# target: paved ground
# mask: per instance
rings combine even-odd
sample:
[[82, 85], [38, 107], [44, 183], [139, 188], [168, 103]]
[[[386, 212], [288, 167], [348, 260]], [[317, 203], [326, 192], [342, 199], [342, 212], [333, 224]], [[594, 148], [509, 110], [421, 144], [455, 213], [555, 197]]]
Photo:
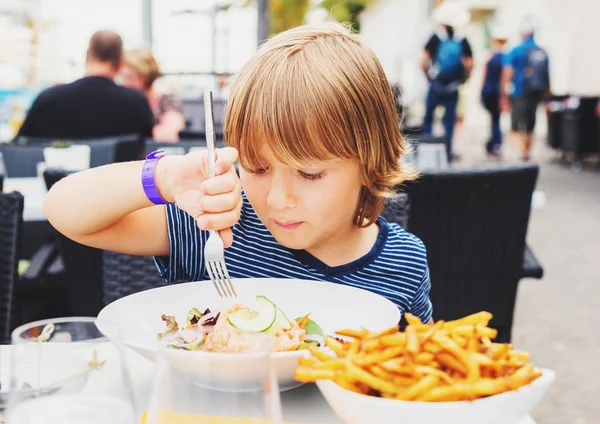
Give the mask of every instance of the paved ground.
[[[543, 265], [546, 272], [543, 280], [521, 280], [517, 302], [514, 331], [514, 344], [520, 349], [531, 352], [535, 363], [557, 371], [557, 379], [550, 392], [533, 414], [537, 424], [595, 424], [600, 422], [600, 168], [586, 167], [576, 174], [569, 167], [555, 162], [553, 152], [546, 148], [544, 139], [537, 139], [534, 158], [542, 167], [537, 187], [546, 197], [546, 206], [532, 212], [528, 234], [528, 242]], [[488, 161], [483, 154], [483, 143], [486, 135], [484, 129], [471, 128], [457, 133], [457, 149], [464, 154], [460, 166]], [[505, 145], [503, 162], [517, 161], [517, 155], [510, 145]]]

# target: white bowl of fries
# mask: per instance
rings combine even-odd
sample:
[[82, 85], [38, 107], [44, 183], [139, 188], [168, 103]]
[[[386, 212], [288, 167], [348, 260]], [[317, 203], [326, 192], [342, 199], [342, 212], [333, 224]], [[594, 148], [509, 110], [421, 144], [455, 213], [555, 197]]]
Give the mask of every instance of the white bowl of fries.
[[341, 330], [337, 334], [349, 337], [348, 342], [342, 343], [327, 337], [326, 342], [335, 356], [311, 349], [312, 357], [302, 359], [294, 377], [303, 382], [315, 382], [334, 411], [347, 424], [517, 424], [527, 416], [542, 398], [555, 378], [554, 371], [537, 368], [531, 364], [527, 353], [513, 350], [511, 344], [492, 343], [496, 332], [487, 326], [492, 314], [482, 312], [455, 321], [435, 323], [434, 327], [422, 324], [407, 313], [408, 328], [403, 333], [394, 328], [377, 333], [363, 331]]
[[346, 424], [481, 424], [517, 424], [528, 416], [544, 395], [554, 379], [554, 372], [544, 369], [541, 376], [530, 384], [515, 390], [472, 401], [438, 402], [402, 401], [359, 394], [343, 388], [334, 382], [325, 380], [316, 383], [329, 404], [342, 421]]

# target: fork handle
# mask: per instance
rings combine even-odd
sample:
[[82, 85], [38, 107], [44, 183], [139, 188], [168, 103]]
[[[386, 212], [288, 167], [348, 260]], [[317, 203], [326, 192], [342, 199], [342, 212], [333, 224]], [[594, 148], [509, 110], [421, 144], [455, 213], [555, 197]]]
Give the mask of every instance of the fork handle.
[[208, 152], [208, 165], [209, 175], [211, 178], [215, 176], [215, 170], [214, 172], [216, 158], [215, 149], [216, 140], [214, 126], [214, 117], [213, 94], [211, 90], [206, 90], [204, 95], [205, 117], [205, 127], [206, 133], [205, 133]]

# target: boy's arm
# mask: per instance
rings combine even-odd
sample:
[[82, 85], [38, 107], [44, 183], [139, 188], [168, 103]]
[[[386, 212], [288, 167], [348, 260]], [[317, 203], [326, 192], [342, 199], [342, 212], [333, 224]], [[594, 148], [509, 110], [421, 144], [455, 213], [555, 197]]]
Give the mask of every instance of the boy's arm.
[[433, 323], [432, 314], [433, 310], [429, 294], [430, 294], [431, 284], [428, 266], [426, 264], [424, 273], [421, 279], [420, 284], [416, 292], [410, 307], [410, 312], [417, 317], [424, 323]]
[[[88, 246], [130, 254], [162, 256], [169, 254], [169, 243], [164, 206], [155, 205], [147, 199], [141, 183], [142, 161], [108, 165], [73, 174], [55, 184], [44, 201], [44, 213], [52, 225], [60, 232], [75, 241]], [[238, 219], [241, 206], [241, 189], [233, 165], [238, 155], [234, 148], [218, 149], [216, 168], [222, 168], [217, 177], [206, 179], [206, 152], [191, 153], [185, 156], [167, 156], [158, 160], [155, 171], [155, 181], [161, 196], [167, 201], [176, 202], [178, 207], [193, 217], [200, 228], [220, 230], [225, 246], [231, 245], [232, 237], [229, 229]]]
[[[147, 198], [141, 186], [142, 161], [115, 164], [96, 168], [70, 175], [55, 184], [49, 192], [44, 202], [44, 212], [49, 221], [56, 229], [67, 237], [79, 243], [101, 249], [111, 250], [134, 255], [167, 255], [169, 248], [164, 207], [154, 205]], [[158, 161], [157, 175], [169, 158], [165, 157]]]

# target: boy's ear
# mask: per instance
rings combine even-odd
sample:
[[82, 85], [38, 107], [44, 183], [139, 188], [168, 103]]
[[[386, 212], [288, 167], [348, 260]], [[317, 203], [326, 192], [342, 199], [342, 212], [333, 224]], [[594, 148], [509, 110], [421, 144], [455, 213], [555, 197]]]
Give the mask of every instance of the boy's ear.
[[361, 165], [361, 184], [363, 187], [367, 185], [367, 174], [364, 166]]

